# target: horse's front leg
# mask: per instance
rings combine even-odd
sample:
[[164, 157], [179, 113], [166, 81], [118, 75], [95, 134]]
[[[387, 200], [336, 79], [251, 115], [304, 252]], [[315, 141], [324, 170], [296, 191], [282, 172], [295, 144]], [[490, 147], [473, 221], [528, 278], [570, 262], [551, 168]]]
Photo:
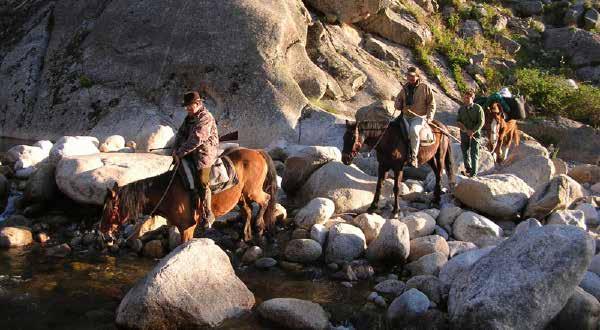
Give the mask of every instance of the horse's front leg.
[[378, 205], [381, 193], [381, 189], [384, 181], [385, 181], [387, 173], [387, 169], [380, 165], [378, 169], [378, 178], [376, 186], [376, 188], [373, 200], [370, 206], [367, 211], [369, 213], [373, 213], [378, 210]]
[[503, 151], [502, 150], [504, 142], [505, 136], [505, 134], [504, 133], [500, 133], [498, 139], [496, 146], [494, 150], [493, 155], [495, 155], [495, 159], [497, 163], [501, 163], [503, 161], [502, 156]]
[[399, 212], [399, 202], [400, 182], [402, 181], [403, 173], [402, 168], [394, 170], [394, 185], [393, 189], [394, 195], [394, 202], [392, 214], [392, 218], [398, 218]]

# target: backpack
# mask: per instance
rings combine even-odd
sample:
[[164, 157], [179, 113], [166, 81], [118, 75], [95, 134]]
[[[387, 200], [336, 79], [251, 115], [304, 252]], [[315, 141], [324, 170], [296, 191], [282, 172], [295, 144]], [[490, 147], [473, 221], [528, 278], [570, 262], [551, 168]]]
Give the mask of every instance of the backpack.
[[509, 105], [509, 109], [506, 109], [506, 114], [509, 120], [513, 119], [518, 120], [522, 120], [526, 119], [526, 115], [525, 100], [524, 96], [520, 95], [516, 95], [510, 98], [504, 98], [504, 101]]

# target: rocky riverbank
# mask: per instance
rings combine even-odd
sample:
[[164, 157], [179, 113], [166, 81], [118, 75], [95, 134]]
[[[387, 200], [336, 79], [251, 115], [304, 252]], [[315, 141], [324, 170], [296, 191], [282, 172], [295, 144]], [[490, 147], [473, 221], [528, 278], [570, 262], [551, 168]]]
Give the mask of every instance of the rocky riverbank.
[[[15, 199], [16, 212], [0, 223], [0, 247], [31, 246], [46, 258], [69, 258], [94, 255], [108, 255], [120, 258], [145, 258], [161, 260], [123, 299], [114, 317], [118, 324], [132, 326], [170, 324], [182, 326], [214, 326], [252, 315], [269, 324], [292, 328], [365, 327], [468, 327], [483, 323], [492, 326], [562, 327], [574, 318], [585, 328], [597, 323], [600, 309], [596, 294], [600, 287], [595, 267], [597, 231], [600, 221], [598, 212], [600, 169], [597, 165], [569, 165], [559, 159], [550, 159], [548, 151], [533, 139], [524, 135], [524, 142], [512, 150], [506, 163], [497, 166], [484, 152], [483, 174], [475, 178], [459, 177], [454, 192], [446, 189], [440, 204], [432, 203], [432, 179], [426, 168], [408, 172], [402, 187], [401, 217], [391, 219], [391, 183], [385, 183], [381, 214], [363, 214], [374, 195], [374, 160], [366, 156], [359, 158], [356, 165], [347, 166], [340, 163], [341, 153], [336, 147], [303, 146], [277, 141], [268, 148], [279, 172], [278, 228], [265, 239], [244, 243], [237, 211], [220, 218], [213, 229], [196, 232], [202, 239], [180, 246], [180, 234], [161, 217], [142, 219], [140, 239], [125, 241], [135, 226], [125, 226], [120, 239], [109, 245], [97, 236], [96, 226], [105, 190], [115, 182], [125, 184], [167, 170], [170, 157], [140, 153], [122, 153], [123, 145], [114, 146], [115, 152], [100, 152], [98, 141], [90, 137], [64, 137], [54, 144], [42, 141], [30, 146], [14, 146], [4, 156], [2, 192], [21, 191], [23, 196]], [[269, 274], [275, 270], [291, 280], [298, 278], [321, 280], [362, 296], [353, 302], [356, 317], [332, 318], [327, 306], [282, 294], [260, 302], [240, 278], [248, 271]], [[180, 293], [214, 282], [196, 298]], [[463, 167], [460, 153], [454, 154], [456, 171]], [[194, 256], [210, 252], [216, 255], [203, 261]], [[146, 305], [155, 312], [139, 314], [138, 307]], [[178, 284], [190, 282], [190, 288], [170, 285], [175, 279]], [[178, 316], [164, 311], [175, 308], [183, 312]], [[224, 294], [217, 305], [209, 301]]]

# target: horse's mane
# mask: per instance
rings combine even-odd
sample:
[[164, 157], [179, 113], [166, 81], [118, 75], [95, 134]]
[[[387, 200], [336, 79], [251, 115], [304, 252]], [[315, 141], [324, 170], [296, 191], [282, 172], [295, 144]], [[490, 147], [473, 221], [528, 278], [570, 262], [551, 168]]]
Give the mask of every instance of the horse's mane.
[[119, 211], [122, 219], [134, 220], [142, 215], [149, 201], [149, 197], [148, 195], [152, 186], [156, 187], [163, 186], [162, 182], [169, 179], [173, 172], [172, 170], [156, 176], [150, 177], [130, 183], [124, 186], [118, 188], [117, 195], [119, 202]]

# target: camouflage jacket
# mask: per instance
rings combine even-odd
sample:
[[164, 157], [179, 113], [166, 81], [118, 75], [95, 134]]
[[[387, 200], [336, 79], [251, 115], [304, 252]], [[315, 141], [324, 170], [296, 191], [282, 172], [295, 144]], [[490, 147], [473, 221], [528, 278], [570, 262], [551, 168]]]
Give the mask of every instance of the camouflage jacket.
[[173, 147], [178, 157], [182, 158], [191, 156], [198, 170], [204, 168], [211, 167], [214, 163], [217, 157], [219, 140], [217, 126], [214, 118], [210, 112], [203, 106], [196, 114], [187, 116], [178, 131], [176, 137]]

